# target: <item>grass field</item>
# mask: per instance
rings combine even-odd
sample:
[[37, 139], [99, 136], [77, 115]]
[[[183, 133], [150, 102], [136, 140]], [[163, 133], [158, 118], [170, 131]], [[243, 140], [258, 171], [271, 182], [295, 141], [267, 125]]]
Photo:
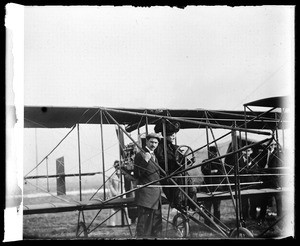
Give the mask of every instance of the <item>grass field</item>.
[[[76, 239], [76, 234], [78, 219], [78, 210], [73, 212], [68, 212], [41, 214], [29, 215], [24, 215], [23, 220], [23, 234], [24, 240], [29, 239]], [[135, 238], [135, 224], [123, 227], [107, 227], [105, 223], [99, 227], [97, 227], [102, 221], [108, 217], [109, 209], [103, 209], [98, 215], [89, 229], [93, 231], [88, 234], [88, 239], [130, 239]], [[220, 235], [207, 228], [203, 225], [196, 224], [195, 222], [189, 221], [190, 234], [187, 238], [192, 239], [215, 239], [222, 238]], [[225, 225], [231, 229], [236, 227], [235, 211], [234, 211], [231, 200], [226, 200], [221, 202], [221, 220]], [[246, 221], [246, 228], [256, 237], [276, 222], [276, 217], [267, 217], [266, 221], [262, 225], [258, 225], [256, 221], [252, 220]], [[285, 223], [283, 219], [274, 226], [269, 229], [261, 238], [279, 238], [288, 236], [284, 233]], [[163, 239], [175, 239], [180, 237], [170, 223], [167, 224], [166, 219], [163, 222]], [[37, 203], [53, 202], [54, 197], [43, 197], [45, 198], [24, 199], [24, 204]], [[99, 211], [93, 210], [84, 211], [86, 225], [88, 227]], [[167, 219], [168, 209], [168, 205], [164, 205], [162, 209], [164, 218]], [[176, 210], [170, 210], [169, 221], [171, 222], [176, 213]], [[87, 199], [91, 196], [87, 194], [82, 199]], [[202, 222], [203, 218], [196, 217]]]

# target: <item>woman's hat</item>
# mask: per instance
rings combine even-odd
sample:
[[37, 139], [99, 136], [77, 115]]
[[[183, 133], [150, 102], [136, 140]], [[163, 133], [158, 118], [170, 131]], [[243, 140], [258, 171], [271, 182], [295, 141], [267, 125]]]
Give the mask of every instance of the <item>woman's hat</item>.
[[[177, 121], [173, 122], [169, 121], [166, 121], [166, 135], [169, 136], [173, 134], [173, 133], [177, 133], [180, 129], [180, 123]], [[156, 133], [163, 132], [163, 126], [162, 121], [160, 121], [155, 125], [154, 130]]]

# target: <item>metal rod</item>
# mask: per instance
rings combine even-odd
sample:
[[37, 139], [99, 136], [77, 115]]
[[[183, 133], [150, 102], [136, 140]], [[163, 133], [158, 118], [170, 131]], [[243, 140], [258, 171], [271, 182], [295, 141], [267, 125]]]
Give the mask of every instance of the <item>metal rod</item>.
[[79, 124], [77, 124], [77, 128], [78, 142], [78, 157], [79, 173], [79, 189], [80, 201], [82, 201], [82, 188], [81, 184], [82, 186], [81, 181], [81, 160], [80, 145], [80, 139]]
[[[273, 173], [275, 174], [261, 173], [255, 173], [251, 174], [241, 174], [238, 176], [243, 177], [247, 177], [260, 176], [258, 177], [265, 176], [284, 176], [289, 175], [291, 174], [276, 173], [278, 174]], [[234, 175], [229, 174], [231, 175], [204, 175], [207, 177], [216, 177], [214, 178], [221, 177], [234, 177]], [[200, 176], [186, 175], [188, 176], [187, 177], [194, 178], [196, 178]], [[172, 176], [175, 178], [182, 178], [186, 177], [187, 176]]]
[[[148, 124], [149, 124], [148, 120], [148, 116], [146, 116], [145, 119], [146, 121], [145, 125], [146, 135], [148, 135]], [[147, 109], [146, 112], [147, 114]]]
[[103, 114], [102, 110], [99, 111], [100, 117], [100, 124], [101, 140], [101, 144], [102, 158], [102, 162], [103, 176], [102, 174], [103, 178], [103, 197], [105, 201], [106, 199], [106, 192], [105, 177], [105, 173], [104, 156], [104, 151], [103, 134]]
[[[234, 154], [234, 159], [235, 167], [234, 165], [235, 177], [235, 190], [236, 208], [236, 227], [238, 231], [239, 229], [240, 224], [239, 221], [239, 213], [240, 209], [239, 205], [238, 188], [239, 190], [238, 177], [238, 172], [239, 166], [238, 161], [237, 154], [238, 153]], [[233, 130], [231, 136], [232, 134], [232, 147], [233, 151], [235, 151], [237, 150], [236, 131]]]
[[[208, 126], [206, 126], [205, 129], [206, 134], [206, 138], [207, 146], [206, 144], [207, 150], [207, 159], [210, 159], [209, 151], [210, 153], [209, 148], [209, 139], [208, 130]], [[206, 118], [207, 118], [208, 117], [206, 112], [205, 110], [205, 114]], [[207, 191], [210, 192], [208, 188], [207, 187]], [[208, 124], [208, 120], [206, 119], [206, 121]], [[210, 164], [211, 163], [207, 164], [210, 165]], [[204, 177], [205, 179], [205, 174]]]
[[[243, 146], [242, 139], [242, 133], [240, 130], [239, 133], [238, 146]], [[244, 105], [244, 118], [245, 122], [244, 123], [246, 129], [247, 127], [246, 114], [246, 110]], [[245, 143], [247, 146], [248, 141], [247, 140], [247, 134], [246, 132], [244, 133], [245, 139]], [[248, 160], [249, 162], [248, 158], [248, 155], [246, 155], [246, 162], [248, 167]]]
[[[236, 189], [238, 194], [237, 199], [238, 197], [239, 211], [239, 219], [243, 218], [242, 214], [242, 210], [241, 193], [240, 175], [240, 171], [239, 166], [238, 164], [238, 169], [237, 167], [238, 172], [236, 176], [237, 180], [237, 186], [238, 188]], [[238, 149], [241, 145], [242, 147], [242, 132], [240, 131], [238, 131], [239, 135], [239, 138], [237, 138], [237, 134], [235, 135], [236, 143], [236, 147], [234, 148]], [[237, 162], [234, 162], [239, 164], [239, 162], [241, 156], [239, 154], [241, 153], [237, 153], [236, 156], [236, 158]], [[248, 164], [248, 156], [247, 158], [247, 166]], [[236, 125], [236, 122], [235, 123]], [[247, 142], [246, 143], [247, 145]]]
[[163, 133], [163, 138], [164, 154], [165, 170], [166, 173], [168, 173], [168, 166], [167, 151], [167, 141], [166, 137], [167, 139], [166, 134], [166, 123], [165, 119], [162, 119]]
[[[284, 150], [285, 148], [285, 140], [284, 142], [285, 137], [284, 133], [285, 133], [283, 126], [282, 128], [282, 144], [283, 142], [282, 146]], [[281, 109], [281, 115], [285, 114], [284, 113], [284, 111], [282, 107]], [[282, 122], [282, 119], [281, 120]]]
[[46, 168], [47, 182], [47, 191], [49, 192], [50, 191], [49, 186], [48, 172], [48, 156], [46, 159]]
[[[278, 145], [279, 141], [278, 128], [277, 126], [275, 130], [275, 136], [276, 142]], [[279, 120], [277, 118], [277, 114], [276, 116], [276, 120]], [[277, 125], [278, 125], [278, 124], [277, 123]]]
[[[229, 186], [227, 187], [233, 186], [236, 184], [234, 183], [231, 183], [227, 184], [211, 184], [201, 185], [203, 184], [191, 185], [186, 184], [184, 185], [150, 185], [147, 187], [206, 187], [223, 186]], [[260, 181], [256, 181], [258, 182], [250, 182], [240, 183], [240, 185], [250, 185], [261, 184], [264, 182]], [[142, 185], [137, 185], [137, 187], [142, 187]]]
[[209, 141], [208, 130], [208, 126], [204, 127], [206, 128], [206, 133], [207, 147], [207, 158], [209, 159], [210, 158], [209, 153]]
[[[123, 192], [123, 176], [121, 171], [120, 172], [120, 181], [121, 195]], [[122, 208], [121, 211], [121, 223], [123, 227], [125, 225], [124, 216], [124, 212]], [[119, 170], [121, 170], [121, 164], [122, 152], [120, 147], [119, 149]], [[120, 139], [121, 133], [120, 128], [118, 125], [118, 135]]]
[[[38, 176], [38, 153], [37, 138], [37, 130], [35, 127], [35, 149], [36, 151], [35, 150], [36, 157], [35, 155], [36, 159], [36, 176]], [[38, 188], [38, 180], [36, 180], [36, 185]], [[37, 188], [36, 189], [37, 191]]]
[[[244, 112], [245, 124], [245, 128], [247, 128], [246, 112], [246, 107], [244, 107]], [[248, 143], [247, 139], [248, 135], [247, 137], [247, 132], [245, 132], [245, 136], [246, 146]], [[247, 157], [247, 166], [248, 164], [248, 160], [249, 162], [248, 158], [248, 154]]]

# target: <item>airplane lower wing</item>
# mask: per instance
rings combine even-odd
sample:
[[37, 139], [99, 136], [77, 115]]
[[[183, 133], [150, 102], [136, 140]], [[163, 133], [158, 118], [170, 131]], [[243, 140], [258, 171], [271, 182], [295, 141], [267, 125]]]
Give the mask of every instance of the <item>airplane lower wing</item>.
[[[93, 200], [86, 202], [68, 202], [47, 203], [39, 204], [23, 205], [23, 214], [25, 215], [46, 213], [50, 213], [69, 212], [73, 211], [94, 210], [113, 208], [128, 207], [132, 207], [136, 206], [134, 199], [134, 197], [129, 197], [127, 198], [117, 198], [106, 202], [98, 200]], [[290, 191], [290, 189], [284, 188], [279, 189], [271, 188], [266, 188], [262, 189], [253, 189], [241, 190], [241, 196], [245, 195], [270, 194], [277, 194], [282, 192], [286, 193]], [[223, 200], [232, 199], [229, 192], [220, 191], [222, 192], [205, 193], [203, 192], [197, 193], [197, 201], [203, 201], [209, 199], [219, 199]], [[162, 203], [167, 204], [168, 202], [166, 198], [162, 195]], [[235, 196], [234, 192], [232, 196]]]
[[104, 172], [91, 172], [89, 173], [83, 173], [77, 174], [79, 173], [68, 174], [64, 174], [48, 175], [42, 175], [28, 176], [24, 177], [24, 180], [28, 179], [32, 179], [47, 178], [51, 178], [68, 177], [85, 176], [92, 176], [97, 174], [101, 174]]
[[117, 198], [107, 202], [105, 202], [98, 200], [93, 200], [86, 202], [65, 202], [49, 203], [35, 204], [27, 205], [23, 205], [23, 214], [26, 215], [33, 214], [50, 213], [67, 212], [76, 211], [89, 210], [93, 210], [113, 208], [119, 208], [123, 206], [124, 207], [135, 206], [134, 200], [133, 196], [129, 198]]

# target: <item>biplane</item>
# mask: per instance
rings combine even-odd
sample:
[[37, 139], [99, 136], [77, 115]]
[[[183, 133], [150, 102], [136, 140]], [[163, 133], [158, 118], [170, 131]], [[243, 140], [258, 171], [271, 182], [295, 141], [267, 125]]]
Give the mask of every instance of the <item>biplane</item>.
[[[28, 216], [34, 214], [78, 211], [78, 223], [75, 237], [83, 236], [88, 237], [90, 233], [105, 225], [112, 215], [95, 225], [93, 223], [95, 219], [102, 210], [113, 208], [120, 212], [124, 215], [122, 224], [128, 227], [131, 236], [135, 237], [130, 228], [127, 214], [135, 210], [134, 192], [147, 186], [154, 186], [154, 182], [139, 186], [135, 185], [133, 156], [136, 151], [142, 151], [142, 147], [145, 141], [145, 136], [158, 121], [163, 124], [162, 139], [164, 146], [166, 146], [166, 122], [180, 122], [180, 132], [189, 129], [204, 131], [206, 143], [194, 149], [187, 145], [180, 145], [176, 151], [179, 168], [170, 174], [167, 170], [167, 158], [165, 169], [161, 167], [162, 175], [160, 181], [169, 180], [167, 187], [178, 189], [184, 199], [180, 206], [175, 206], [177, 213], [171, 220], [169, 216], [170, 206], [166, 220], [168, 229], [170, 223], [180, 237], [189, 237], [190, 221], [206, 227], [221, 238], [242, 237], [262, 237], [267, 230], [256, 236], [247, 228], [241, 212], [241, 198], [259, 195], [275, 195], [291, 192], [285, 182], [279, 182], [278, 186], [267, 185], [273, 177], [292, 175], [284, 165], [266, 170], [265, 165], [269, 157], [268, 152], [270, 145], [275, 142], [283, 152], [285, 146], [280, 144], [280, 133], [284, 136], [284, 130], [289, 127], [287, 107], [287, 97], [266, 98], [244, 104], [244, 110], [229, 111], [193, 109], [146, 109], [91, 107], [46, 107], [24, 106], [24, 128], [70, 128], [70, 132], [28, 173], [23, 177], [26, 182], [33, 179], [56, 178], [58, 186], [57, 191], [59, 202], [23, 205], [23, 215]], [[100, 140], [102, 153], [102, 171], [82, 173], [80, 159], [80, 141], [78, 140], [78, 153], [79, 173], [65, 174], [63, 168], [57, 168], [57, 173], [49, 175], [28, 175], [36, 168], [44, 164], [55, 148], [68, 137], [69, 133], [77, 128], [78, 139], [80, 135], [78, 127], [82, 124], [94, 124], [100, 126], [101, 136]], [[106, 195], [108, 176], [106, 172], [105, 154], [103, 144], [103, 128], [106, 124], [115, 126], [119, 144], [119, 164], [118, 168], [121, 172], [122, 194], [110, 198]], [[66, 193], [64, 185], [65, 179], [71, 176], [78, 176], [80, 184], [82, 176], [91, 176], [96, 174], [102, 176], [102, 184], [88, 201], [83, 201], [81, 187], [79, 201], [67, 201], [60, 196]], [[221, 221], [216, 222], [216, 218], [203, 206], [202, 202], [209, 199], [231, 200], [234, 208], [236, 221], [233, 229]], [[221, 159], [223, 173], [218, 182], [206, 184], [199, 170], [203, 166]], [[239, 161], [245, 151], [251, 148], [253, 151], [253, 158], [256, 163], [255, 171], [244, 174], [239, 165]], [[216, 158], [208, 159], [207, 155], [209, 146], [215, 146], [220, 150], [219, 143], [226, 138], [230, 140], [227, 149], [223, 149]], [[99, 210], [95, 217], [89, 224], [84, 215], [85, 210]], [[197, 187], [196, 199], [192, 199], [187, 191], [190, 186]], [[214, 130], [222, 130], [224, 134], [218, 137], [214, 135]], [[250, 107], [269, 107], [269, 110], [254, 110]], [[247, 177], [258, 177], [255, 181], [242, 181]], [[187, 183], [186, 179], [196, 180], [200, 178], [201, 182]], [[168, 199], [164, 196], [162, 204], [169, 205]], [[203, 224], [203, 218], [210, 221], [210, 225]], [[213, 191], [205, 192], [206, 187], [213, 187]], [[137, 135], [136, 140], [131, 136], [134, 131]], [[61, 165], [62, 160], [57, 160], [57, 167]], [[277, 156], [283, 164], [285, 160]], [[185, 181], [177, 183], [178, 178]], [[101, 196], [96, 193], [102, 190]], [[125, 137], [129, 144], [125, 144]], [[203, 157], [198, 157], [201, 152]]]

